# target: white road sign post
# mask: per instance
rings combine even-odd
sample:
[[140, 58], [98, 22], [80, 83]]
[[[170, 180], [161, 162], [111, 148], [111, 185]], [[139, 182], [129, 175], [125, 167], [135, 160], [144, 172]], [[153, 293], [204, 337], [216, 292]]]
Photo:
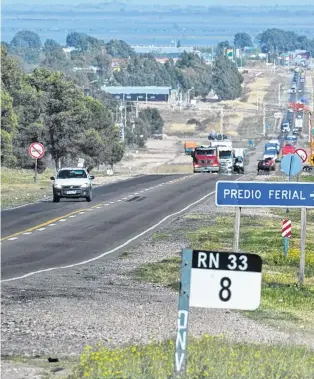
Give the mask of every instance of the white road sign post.
[[262, 261], [260, 256], [255, 254], [234, 253], [211, 251], [202, 251], [187, 249], [182, 249], [182, 256], [180, 286], [175, 357], [175, 371], [176, 375], [180, 375], [186, 371], [187, 344], [188, 332], [189, 307], [234, 309], [247, 310], [254, 310], [259, 307], [261, 296], [262, 274]]
[[35, 170], [34, 181], [36, 184], [37, 180], [37, 173], [38, 159], [41, 159], [44, 155], [45, 151], [44, 147], [41, 143], [37, 142], [34, 142], [33, 144], [32, 142], [28, 149], [28, 153], [34, 160], [35, 158]]

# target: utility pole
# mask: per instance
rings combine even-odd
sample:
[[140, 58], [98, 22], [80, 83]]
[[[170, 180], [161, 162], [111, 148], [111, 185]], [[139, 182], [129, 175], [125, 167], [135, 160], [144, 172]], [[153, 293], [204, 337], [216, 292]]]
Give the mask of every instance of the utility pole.
[[266, 136], [266, 112], [265, 105], [263, 102], [263, 135]]
[[281, 83], [279, 83], [278, 88], [278, 106], [280, 109], [281, 105]]
[[135, 117], [138, 118], [138, 98], [137, 96], [136, 106]]
[[221, 107], [220, 122], [220, 133], [222, 137], [223, 134], [224, 118], [224, 111], [223, 107]]
[[257, 109], [256, 110], [258, 114], [259, 108], [259, 88], [257, 88], [256, 99], [256, 103]]

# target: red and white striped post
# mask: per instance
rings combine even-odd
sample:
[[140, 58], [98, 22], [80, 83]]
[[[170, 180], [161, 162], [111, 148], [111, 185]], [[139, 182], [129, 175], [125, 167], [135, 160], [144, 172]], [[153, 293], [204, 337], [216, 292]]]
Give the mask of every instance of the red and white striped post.
[[287, 240], [291, 237], [291, 233], [292, 225], [291, 220], [283, 220], [282, 225], [282, 237], [284, 237], [284, 256], [286, 257], [288, 253], [289, 244], [289, 240]]

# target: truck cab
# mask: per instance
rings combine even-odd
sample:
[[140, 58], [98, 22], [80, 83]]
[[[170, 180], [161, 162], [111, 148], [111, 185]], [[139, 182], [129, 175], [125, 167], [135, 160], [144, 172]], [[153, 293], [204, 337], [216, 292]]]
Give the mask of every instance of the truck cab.
[[211, 173], [215, 172], [218, 173], [220, 169], [220, 166], [217, 153], [217, 149], [216, 147], [206, 146], [200, 146], [195, 148], [194, 152], [192, 153], [193, 161], [193, 171], [194, 173], [201, 172], [206, 172]]
[[290, 132], [290, 121], [288, 120], [284, 120], [281, 126], [282, 133], [283, 132]]
[[233, 167], [234, 159], [232, 148], [228, 147], [220, 146], [218, 148], [218, 154], [220, 166], [220, 171], [223, 172], [227, 172], [232, 171]]

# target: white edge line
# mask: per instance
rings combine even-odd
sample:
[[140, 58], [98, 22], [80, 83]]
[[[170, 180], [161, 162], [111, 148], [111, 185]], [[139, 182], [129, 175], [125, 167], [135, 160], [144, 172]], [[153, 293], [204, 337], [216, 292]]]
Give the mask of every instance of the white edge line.
[[[165, 217], [157, 223], [144, 231], [128, 240], [119, 246], [115, 248], [101, 254], [93, 258], [70, 265], [57, 267], [53, 267], [46, 269], [35, 271], [21, 276], [3, 280], [0, 282], [8, 282], [23, 279], [40, 273], [63, 269], [71, 268], [89, 263], [98, 260], [119, 250], [125, 247], [134, 241], [138, 239], [159, 226], [170, 218], [179, 215], [187, 210], [192, 207], [196, 205], [212, 195], [217, 191], [213, 191], [208, 194], [204, 196], [200, 199], [190, 204], [184, 208]], [[241, 176], [234, 181], [236, 181], [240, 179], [245, 176]]]

